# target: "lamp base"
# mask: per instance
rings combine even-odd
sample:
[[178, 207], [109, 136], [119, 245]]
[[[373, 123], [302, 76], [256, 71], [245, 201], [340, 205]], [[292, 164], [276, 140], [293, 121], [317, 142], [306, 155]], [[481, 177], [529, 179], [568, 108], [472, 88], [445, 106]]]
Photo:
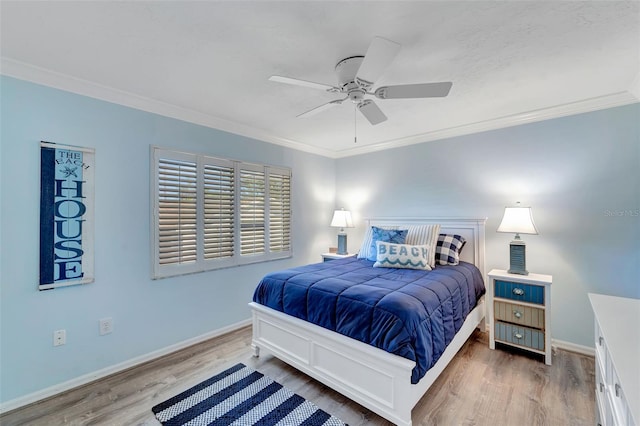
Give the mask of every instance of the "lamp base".
[[523, 275], [528, 275], [528, 271], [526, 269], [526, 254], [525, 250], [526, 246], [522, 240], [515, 240], [510, 243], [510, 267], [508, 271], [509, 273]]
[[347, 249], [347, 236], [345, 233], [342, 233], [338, 234], [338, 245], [337, 254], [340, 255], [344, 255], [348, 254]]

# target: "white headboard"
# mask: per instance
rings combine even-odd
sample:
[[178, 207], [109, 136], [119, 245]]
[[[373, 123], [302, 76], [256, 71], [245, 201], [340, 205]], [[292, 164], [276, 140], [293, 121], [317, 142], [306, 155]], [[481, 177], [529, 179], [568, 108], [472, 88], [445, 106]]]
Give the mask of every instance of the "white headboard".
[[485, 228], [486, 218], [447, 218], [443, 217], [423, 218], [388, 217], [384, 218], [371, 218], [365, 219], [367, 227], [372, 226], [384, 227], [387, 226], [401, 226], [428, 224], [441, 224], [441, 233], [456, 234], [460, 235], [466, 239], [466, 243], [461, 253], [461, 260], [471, 263], [477, 266], [484, 278], [485, 274]]

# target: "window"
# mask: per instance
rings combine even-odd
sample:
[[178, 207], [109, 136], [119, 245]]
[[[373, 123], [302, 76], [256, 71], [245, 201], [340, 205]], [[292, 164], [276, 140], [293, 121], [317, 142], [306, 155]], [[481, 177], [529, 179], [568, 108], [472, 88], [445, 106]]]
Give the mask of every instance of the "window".
[[152, 227], [153, 277], [158, 278], [268, 260], [291, 257], [291, 170], [287, 168], [248, 163], [168, 150], [152, 146]]

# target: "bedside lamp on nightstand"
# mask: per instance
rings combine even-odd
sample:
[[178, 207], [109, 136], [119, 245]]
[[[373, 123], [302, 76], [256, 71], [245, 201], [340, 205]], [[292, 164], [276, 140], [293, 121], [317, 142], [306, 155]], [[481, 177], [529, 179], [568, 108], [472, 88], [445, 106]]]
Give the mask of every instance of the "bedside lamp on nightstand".
[[347, 255], [347, 236], [345, 232], [344, 233], [344, 228], [349, 228], [354, 227], [351, 216], [350, 212], [343, 209], [335, 211], [330, 225], [332, 227], [336, 227], [340, 228], [338, 235], [338, 247], [337, 254], [342, 255]]
[[533, 221], [532, 212], [530, 207], [521, 207], [519, 201], [516, 207], [506, 207], [502, 221], [498, 227], [497, 232], [516, 233], [514, 240], [510, 244], [510, 266], [509, 273], [524, 275], [528, 275], [526, 268], [525, 243], [521, 239], [519, 234], [530, 234], [537, 235], [538, 231]]

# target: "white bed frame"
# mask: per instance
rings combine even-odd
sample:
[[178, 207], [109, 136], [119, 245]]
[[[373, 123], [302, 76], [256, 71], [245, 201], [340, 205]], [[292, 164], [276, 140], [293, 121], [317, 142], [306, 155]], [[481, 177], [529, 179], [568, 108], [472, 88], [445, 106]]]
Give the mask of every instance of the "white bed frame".
[[[411, 374], [416, 362], [409, 360], [253, 302], [249, 303], [253, 317], [253, 336], [252, 345], [254, 356], [258, 357], [262, 348], [278, 358], [399, 426], [412, 426], [411, 411], [470, 336], [476, 327], [485, 330], [485, 306], [483, 298], [467, 318], [462, 327], [438, 361], [417, 384], [411, 384]], [[437, 218], [383, 218], [366, 220], [368, 225], [383, 226], [398, 225], [441, 224], [441, 233], [455, 233], [463, 236], [467, 241], [460, 258], [476, 265], [485, 277], [485, 219]]]

